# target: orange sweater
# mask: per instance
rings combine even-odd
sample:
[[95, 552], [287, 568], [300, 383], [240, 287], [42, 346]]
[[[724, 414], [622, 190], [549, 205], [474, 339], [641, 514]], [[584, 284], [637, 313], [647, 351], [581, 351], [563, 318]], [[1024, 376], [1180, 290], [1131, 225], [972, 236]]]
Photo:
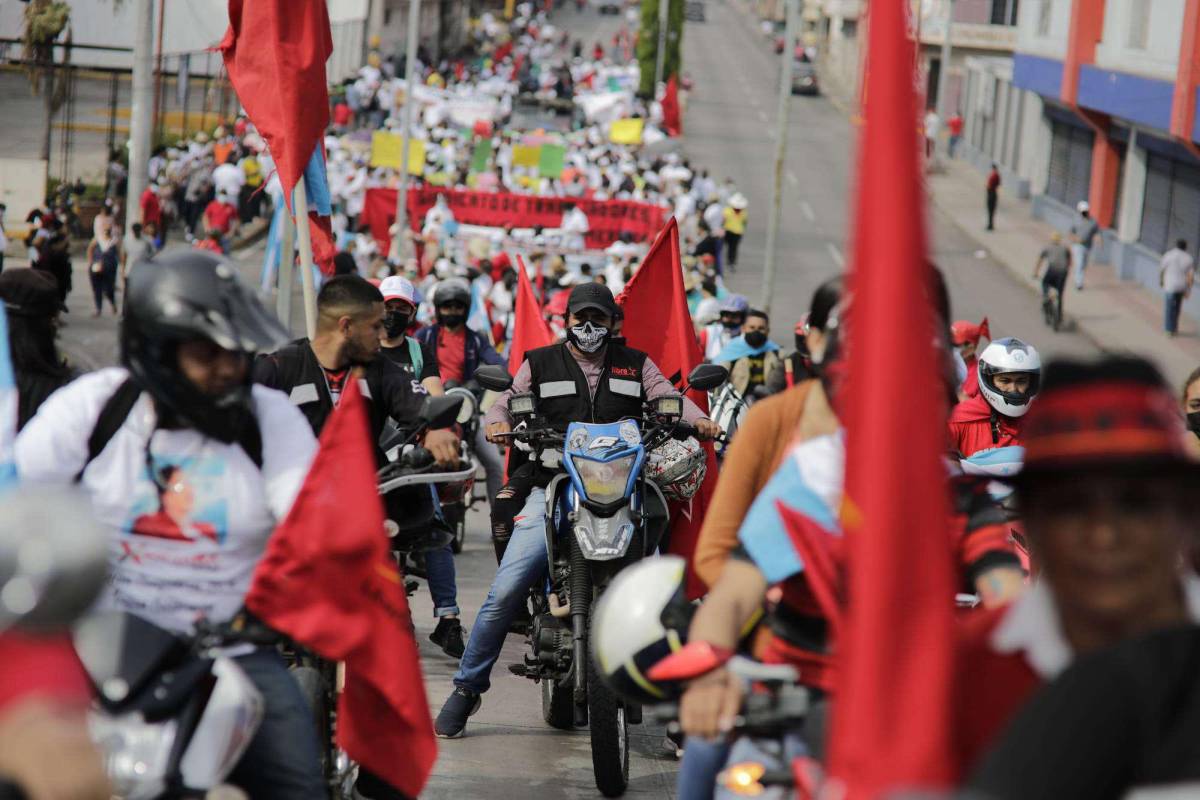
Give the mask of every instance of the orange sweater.
[[748, 412], [730, 444], [698, 540], [693, 561], [695, 572], [709, 589], [717, 582], [729, 553], [736, 547], [738, 530], [753, 501], [779, 466], [788, 447], [796, 437], [809, 395], [812, 381], [805, 381], [783, 392], [755, 403]]

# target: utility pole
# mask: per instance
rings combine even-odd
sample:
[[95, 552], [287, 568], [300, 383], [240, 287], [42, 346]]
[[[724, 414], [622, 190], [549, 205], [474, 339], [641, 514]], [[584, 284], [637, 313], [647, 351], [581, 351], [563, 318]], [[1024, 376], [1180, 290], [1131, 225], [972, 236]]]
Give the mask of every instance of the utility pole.
[[949, 95], [948, 86], [950, 78], [949, 74], [952, 51], [952, 41], [951, 37], [953, 18], [954, 0], [944, 0], [946, 7], [946, 16], [943, 40], [941, 48], [941, 56], [936, 103], [937, 110], [943, 125], [950, 115], [950, 110], [947, 105]]
[[407, 208], [407, 198], [409, 182], [409, 160], [414, 107], [416, 103], [415, 96], [415, 89], [418, 83], [416, 72], [421, 0], [409, 0], [409, 6], [405, 69], [406, 91], [402, 117], [402, 139], [400, 177], [397, 199], [396, 216], [397, 232], [394, 241], [394, 246], [402, 265], [407, 259], [407, 251], [405, 235], [409, 227]]
[[799, 11], [799, 0], [786, 0], [785, 44], [780, 59], [780, 69], [775, 139], [776, 143], [773, 204], [768, 224], [762, 295], [760, 307], [769, 313], [776, 269], [776, 258], [783, 197], [785, 165], [791, 91], [791, 75]]
[[665, 60], [667, 44], [667, 35], [669, 24], [669, 14], [670, 0], [658, 0], [658, 37], [655, 76], [655, 92], [658, 85], [665, 81]]
[[127, 226], [140, 219], [140, 197], [147, 185], [154, 97], [154, 78], [153, 61], [154, 49], [153, 0], [134, 0], [135, 29], [130, 136], [130, 145], [128, 153], [128, 170], [125, 218]]

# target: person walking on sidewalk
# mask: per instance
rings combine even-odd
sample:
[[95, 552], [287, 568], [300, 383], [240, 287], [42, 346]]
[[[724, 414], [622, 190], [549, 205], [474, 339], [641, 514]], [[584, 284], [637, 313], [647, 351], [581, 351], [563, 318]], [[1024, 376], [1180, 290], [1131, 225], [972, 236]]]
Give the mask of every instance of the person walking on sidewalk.
[[1099, 230], [1098, 226], [1094, 219], [1090, 217], [1090, 204], [1086, 201], [1082, 201], [1077, 204], [1078, 215], [1070, 230], [1072, 244], [1071, 247], [1076, 289], [1083, 290], [1084, 276], [1093, 242]]
[[86, 253], [90, 281], [93, 292], [95, 308], [94, 316], [99, 317], [103, 310], [103, 300], [107, 299], [112, 308], [114, 315], [118, 313], [115, 297], [115, 291], [121, 255], [120, 241], [113, 234], [111, 222], [106, 224], [89, 244]]
[[998, 204], [998, 191], [1001, 185], [1001, 179], [997, 165], [993, 163], [987, 179], [986, 188], [987, 225], [986, 230], [990, 231], [994, 231], [994, 219]]
[[742, 193], [738, 192], [732, 195], [723, 213], [723, 225], [725, 248], [725, 257], [722, 263], [732, 272], [736, 271], [739, 244], [745, 232], [747, 221], [747, 211], [748, 201]]
[[1058, 331], [1062, 318], [1063, 298], [1065, 283], [1070, 271], [1072, 255], [1069, 249], [1063, 244], [1062, 235], [1056, 230], [1051, 236], [1051, 242], [1041, 251], [1033, 273], [1034, 280], [1041, 277], [1043, 310], [1045, 323]]
[[964, 127], [964, 120], [959, 111], [956, 111], [947, 121], [947, 127], [949, 135], [948, 144], [948, 148], [949, 158], [952, 160], [956, 158], [957, 150], [962, 138]]
[[927, 112], [923, 121], [926, 155], [926, 159], [932, 159], [936, 153], [937, 141], [940, 132], [941, 120], [935, 109], [930, 108]]
[[1193, 257], [1187, 253], [1187, 241], [1179, 238], [1174, 247], [1163, 255], [1160, 264], [1160, 285], [1163, 289], [1165, 301], [1164, 330], [1170, 338], [1176, 336], [1178, 329], [1178, 323], [1183, 300], [1190, 295], [1195, 277], [1195, 267]]

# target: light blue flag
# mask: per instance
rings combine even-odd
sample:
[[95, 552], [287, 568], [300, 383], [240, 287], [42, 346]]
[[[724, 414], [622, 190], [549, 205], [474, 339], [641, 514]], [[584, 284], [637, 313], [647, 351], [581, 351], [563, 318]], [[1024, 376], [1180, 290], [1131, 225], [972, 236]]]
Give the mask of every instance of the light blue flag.
[[8, 330], [4, 306], [0, 303], [0, 491], [12, 488], [17, 481], [14, 450], [18, 416], [18, 396], [15, 383], [8, 340]]

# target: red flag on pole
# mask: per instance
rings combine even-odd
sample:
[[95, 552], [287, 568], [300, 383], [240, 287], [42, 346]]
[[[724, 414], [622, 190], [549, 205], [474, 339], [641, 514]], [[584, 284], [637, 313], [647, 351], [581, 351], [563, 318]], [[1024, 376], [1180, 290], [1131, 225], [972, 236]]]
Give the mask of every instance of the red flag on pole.
[[323, 431], [320, 448], [290, 513], [271, 537], [266, 554], [257, 567], [245, 605], [263, 621], [324, 658], [346, 662], [346, 686], [339, 700], [338, 737], [343, 750], [353, 759], [407, 795], [418, 796], [436, 759], [436, 748], [406, 596], [396, 567], [389, 557], [382, 504], [376, 488], [375, 461], [365, 408], [356, 380], [351, 380]]
[[289, 209], [293, 190], [320, 141], [329, 122], [329, 108], [325, 64], [333, 49], [326, 0], [229, 0], [230, 27], [219, 46], [231, 83], [254, 125], [266, 141], [278, 172]]
[[[917, 138], [917, 107], [913, 82], [913, 48], [906, 31], [904, 5], [896, 0], [872, 0], [869, 39], [870, 80], [858, 165], [856, 222], [850, 288], [846, 385], [838, 392], [847, 432], [846, 490], [842, 513], [848, 552], [849, 605], [840, 639], [840, 672], [831, 743], [830, 774], [845, 785], [847, 799], [874, 798], [894, 789], [942, 789], [952, 781], [953, 602], [955, 587], [949, 531], [949, 499], [942, 457], [945, 445], [945, 389], [934, 342], [937, 338], [931, 296], [932, 273], [926, 255], [923, 185]], [[878, 404], [875, 387], [900, 383], [911, 388], [897, 403]]]
[[661, 104], [665, 131], [667, 135], [673, 137], [681, 135], [682, 131], [681, 112], [678, 97], [678, 84], [676, 75], [672, 75], [667, 82], [663, 99]]
[[555, 339], [543, 315], [530, 283], [523, 258], [517, 255], [517, 270], [518, 276], [516, 296], [514, 302], [514, 321], [512, 338], [508, 348], [508, 367], [510, 374], [515, 375], [523, 362], [528, 351], [553, 344]]
[[[644, 351], [676, 388], [682, 388], [691, 369], [704, 360], [688, 308], [680, 255], [677, 223], [672, 217], [655, 240], [641, 266], [616, 300], [626, 313], [622, 333], [631, 347]], [[716, 483], [717, 467], [714, 450], [707, 444], [708, 472], [700, 490], [688, 502], [672, 503], [671, 516], [670, 551], [684, 557], [690, 564], [703, 520]], [[689, 568], [688, 593], [691, 598], [704, 594], [704, 585]], [[701, 408], [707, 410], [707, 394], [692, 390], [689, 395]]]

